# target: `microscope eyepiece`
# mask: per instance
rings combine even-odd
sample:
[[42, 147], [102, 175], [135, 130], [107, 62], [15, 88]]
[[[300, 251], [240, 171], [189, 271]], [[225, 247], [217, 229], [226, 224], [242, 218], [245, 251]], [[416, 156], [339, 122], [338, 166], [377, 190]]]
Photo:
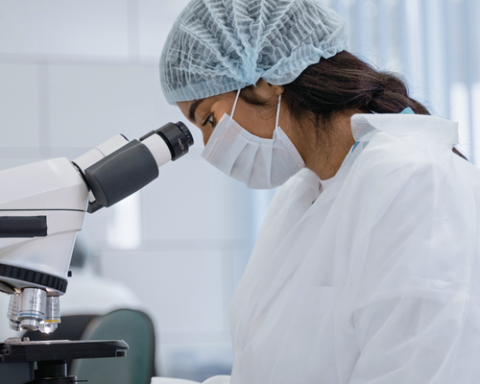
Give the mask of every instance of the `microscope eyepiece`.
[[192, 135], [190, 131], [186, 126], [185, 124], [180, 121], [179, 121], [174, 125], [177, 125], [179, 129], [183, 132], [186, 138], [189, 145], [190, 146], [192, 146], [194, 144], [194, 140]]
[[181, 122], [177, 122], [176, 124], [172, 123], [168, 123], [163, 126], [155, 131], [158, 135], [162, 137], [167, 145], [170, 151], [171, 155], [173, 161], [179, 158], [188, 153], [189, 147], [194, 144], [193, 136], [186, 126]]

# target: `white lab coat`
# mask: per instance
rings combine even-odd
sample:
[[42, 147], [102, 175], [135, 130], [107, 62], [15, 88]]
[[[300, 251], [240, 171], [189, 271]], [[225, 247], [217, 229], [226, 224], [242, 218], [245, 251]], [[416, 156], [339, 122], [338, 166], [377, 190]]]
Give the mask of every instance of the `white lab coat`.
[[480, 268], [479, 261], [480, 221], [480, 170], [450, 151], [457, 142], [457, 124], [437, 117], [414, 115], [369, 115], [355, 115], [352, 119], [352, 129], [359, 144], [347, 157], [334, 179], [322, 190], [320, 179], [311, 171], [305, 168], [279, 189], [271, 205], [247, 269], [232, 301], [230, 309], [234, 356], [231, 384], [374, 384], [480, 383]]

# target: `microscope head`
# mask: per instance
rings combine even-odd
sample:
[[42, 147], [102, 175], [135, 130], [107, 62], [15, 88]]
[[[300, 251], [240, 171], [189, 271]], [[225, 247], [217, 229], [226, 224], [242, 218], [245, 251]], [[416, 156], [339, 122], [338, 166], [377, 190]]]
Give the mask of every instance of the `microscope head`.
[[27, 165], [0, 172], [0, 182], [3, 187], [0, 191], [0, 290], [11, 295], [8, 315], [11, 327], [17, 330], [39, 330], [41, 322], [48, 326], [44, 329], [55, 328], [60, 321], [58, 297], [65, 293], [67, 286], [67, 276], [71, 254], [76, 234], [82, 227], [88, 195], [88, 189], [81, 176], [67, 159], [60, 158]]
[[186, 154], [193, 143], [193, 136], [183, 123], [169, 123], [137, 140], [128, 141], [122, 134], [116, 136], [71, 162], [65, 158], [43, 161], [0, 172], [0, 270], [0, 290], [11, 295], [8, 316], [11, 328], [18, 330], [39, 330], [46, 333], [54, 332], [60, 322], [60, 306], [59, 299], [66, 291], [71, 256], [77, 232], [82, 229], [85, 212], [92, 213], [99, 209], [113, 205], [144, 187], [158, 176], [158, 168], [171, 160], [176, 160]]

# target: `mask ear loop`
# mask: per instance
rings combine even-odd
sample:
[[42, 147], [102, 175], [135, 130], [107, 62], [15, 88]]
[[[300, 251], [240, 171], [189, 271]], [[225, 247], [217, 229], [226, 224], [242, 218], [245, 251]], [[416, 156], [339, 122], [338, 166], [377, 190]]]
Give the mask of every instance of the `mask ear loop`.
[[236, 97], [232, 110], [231, 114], [230, 119], [233, 119], [233, 115], [238, 101], [241, 90], [240, 88], [237, 93]]
[[281, 102], [281, 93], [279, 96], [277, 110], [276, 118], [275, 129], [278, 127], [279, 119], [280, 110]]

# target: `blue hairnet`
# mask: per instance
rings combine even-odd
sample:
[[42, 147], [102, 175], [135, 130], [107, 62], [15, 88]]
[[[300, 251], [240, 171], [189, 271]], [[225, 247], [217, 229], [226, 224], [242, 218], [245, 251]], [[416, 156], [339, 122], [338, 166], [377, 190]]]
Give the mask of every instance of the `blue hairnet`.
[[239, 89], [256, 83], [261, 78], [274, 85], [283, 85], [294, 81], [307, 66], [319, 62], [321, 58], [329, 58], [347, 48], [347, 36], [344, 21], [338, 14], [316, 0], [192, 0], [176, 20], [164, 46], [160, 61], [160, 78], [165, 97], [169, 103], [173, 104], [179, 101], [188, 101], [204, 98]]

